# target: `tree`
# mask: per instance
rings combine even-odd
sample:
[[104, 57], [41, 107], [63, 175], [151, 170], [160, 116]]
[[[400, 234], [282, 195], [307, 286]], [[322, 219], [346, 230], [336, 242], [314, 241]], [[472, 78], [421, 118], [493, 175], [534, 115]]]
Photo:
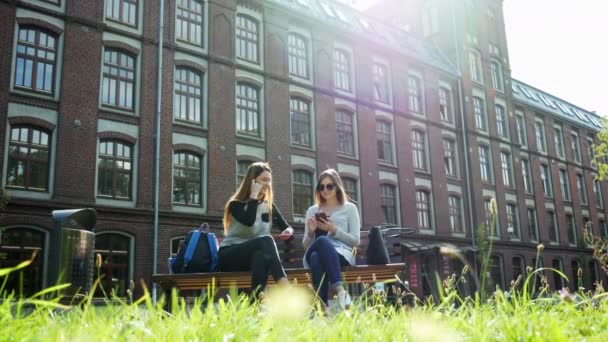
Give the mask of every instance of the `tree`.
[[595, 151], [595, 156], [596, 162], [598, 166], [598, 180], [604, 180], [608, 178], [608, 119], [602, 119], [602, 129], [597, 133], [597, 139], [600, 142], [592, 147]]

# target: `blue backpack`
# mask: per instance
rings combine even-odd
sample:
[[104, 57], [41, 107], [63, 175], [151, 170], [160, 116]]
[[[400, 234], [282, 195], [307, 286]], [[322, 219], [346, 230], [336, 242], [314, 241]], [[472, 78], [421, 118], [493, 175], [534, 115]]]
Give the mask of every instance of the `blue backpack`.
[[213, 272], [217, 270], [218, 252], [217, 241], [213, 232], [198, 230], [194, 230], [188, 233], [176, 256], [171, 259], [170, 263], [172, 273], [198, 273]]

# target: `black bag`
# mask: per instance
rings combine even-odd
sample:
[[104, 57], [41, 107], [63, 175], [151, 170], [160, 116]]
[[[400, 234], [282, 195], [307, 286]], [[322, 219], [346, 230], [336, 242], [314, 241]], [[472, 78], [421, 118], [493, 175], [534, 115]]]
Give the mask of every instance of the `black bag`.
[[371, 228], [370, 229], [368, 235], [368, 242], [369, 242], [367, 250], [367, 265], [379, 265], [386, 264], [390, 263], [388, 252], [381, 228], [376, 226]]
[[[217, 268], [217, 242], [214, 234], [210, 232], [195, 230], [188, 233], [176, 256], [171, 262], [171, 271], [174, 273], [195, 273], [214, 272]], [[193, 246], [194, 250], [190, 262], [186, 263], [185, 258], [186, 252], [196, 231], [200, 234], [196, 246]]]

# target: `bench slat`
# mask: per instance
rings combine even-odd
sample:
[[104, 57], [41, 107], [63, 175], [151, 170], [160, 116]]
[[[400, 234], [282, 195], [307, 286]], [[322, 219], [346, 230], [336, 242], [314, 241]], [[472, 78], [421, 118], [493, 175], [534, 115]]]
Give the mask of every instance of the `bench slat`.
[[[197, 290], [206, 289], [212, 286], [216, 288], [250, 288], [251, 275], [250, 272], [216, 272], [214, 273], [167, 274], [158, 274], [152, 276], [153, 280], [166, 291], [176, 288], [182, 290]], [[396, 274], [405, 270], [405, 263], [393, 263], [395, 264], [377, 265], [363, 265], [344, 267], [342, 269], [342, 274], [343, 280], [347, 283], [354, 283], [358, 282], [367, 283], [378, 281], [387, 281], [394, 280]], [[301, 268], [285, 269], [288, 278], [291, 282], [295, 282], [299, 285], [306, 285], [312, 283], [312, 278], [310, 270]], [[269, 276], [268, 285], [274, 284], [274, 280]]]

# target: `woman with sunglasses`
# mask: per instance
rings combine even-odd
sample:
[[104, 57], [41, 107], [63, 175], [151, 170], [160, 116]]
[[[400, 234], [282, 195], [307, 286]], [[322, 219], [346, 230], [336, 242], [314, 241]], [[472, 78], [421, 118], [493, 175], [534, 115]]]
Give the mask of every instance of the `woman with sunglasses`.
[[341, 309], [348, 309], [351, 302], [350, 296], [344, 288], [340, 270], [341, 266], [356, 265], [353, 249], [360, 244], [360, 220], [357, 206], [349, 201], [339, 174], [333, 169], [327, 169], [319, 176], [314, 196], [315, 204], [307, 210], [303, 243], [307, 249], [304, 258], [304, 266], [311, 269], [314, 288], [323, 303], [327, 306], [329, 294], [337, 296], [337, 301]]
[[256, 162], [249, 167], [244, 178], [237, 191], [226, 204], [223, 218], [225, 237], [220, 246], [218, 254], [218, 271], [251, 271], [251, 282], [253, 294], [257, 296], [266, 286], [268, 275], [272, 275], [275, 281], [281, 284], [289, 284], [281, 263], [275, 242], [270, 233], [271, 226], [277, 227], [282, 231], [278, 238], [285, 240], [291, 238], [294, 229], [288, 225], [277, 208], [273, 203], [273, 194], [271, 180], [271, 170], [268, 164], [263, 162]]

